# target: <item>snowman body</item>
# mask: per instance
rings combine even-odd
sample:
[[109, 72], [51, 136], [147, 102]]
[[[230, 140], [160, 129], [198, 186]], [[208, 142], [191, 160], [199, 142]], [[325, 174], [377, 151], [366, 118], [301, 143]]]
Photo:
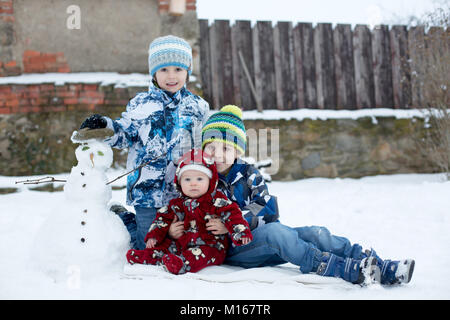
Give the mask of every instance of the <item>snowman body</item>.
[[111, 198], [111, 187], [107, 183], [106, 171], [112, 163], [112, 150], [107, 144], [96, 140], [89, 140], [81, 142], [75, 153], [78, 163], [72, 170], [64, 187], [65, 201], [64, 206], [56, 209], [44, 223], [39, 231], [35, 241], [35, 260], [41, 269], [57, 280], [65, 278], [73, 269], [78, 271], [82, 279], [94, 275], [98, 275], [112, 269], [120, 270], [123, 266], [126, 252], [129, 248], [130, 236], [120, 218], [108, 209], [108, 203]]

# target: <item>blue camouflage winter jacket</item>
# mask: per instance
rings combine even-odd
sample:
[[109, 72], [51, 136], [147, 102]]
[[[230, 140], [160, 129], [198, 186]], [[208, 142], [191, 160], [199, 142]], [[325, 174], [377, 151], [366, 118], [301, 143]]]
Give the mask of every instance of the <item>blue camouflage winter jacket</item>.
[[127, 204], [133, 206], [159, 208], [167, 205], [170, 200], [179, 195], [173, 184], [177, 160], [187, 151], [195, 147], [201, 147], [201, 129], [208, 116], [209, 106], [206, 101], [188, 91], [185, 87], [173, 94], [158, 88], [151, 82], [148, 92], [138, 93], [128, 104], [121, 117], [115, 120], [105, 117], [108, 123], [107, 127], [113, 129], [115, 133], [112, 137], [106, 140], [112, 147], [121, 149], [128, 148], [127, 171], [132, 170], [149, 161], [150, 163], [140, 168], [127, 176]]
[[253, 166], [238, 158], [234, 163], [229, 172], [226, 176], [219, 174], [219, 180], [218, 189], [227, 195], [227, 197], [238, 204], [242, 212], [244, 217], [250, 225], [251, 231], [259, 225], [266, 223], [274, 222], [278, 221], [279, 216], [277, 200], [275, 196], [269, 195], [267, 186], [260, 172]]

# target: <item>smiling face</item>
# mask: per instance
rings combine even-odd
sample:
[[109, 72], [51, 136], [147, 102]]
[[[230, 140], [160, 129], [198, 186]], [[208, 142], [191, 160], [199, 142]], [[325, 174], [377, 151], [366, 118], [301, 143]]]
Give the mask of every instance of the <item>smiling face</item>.
[[233, 146], [223, 142], [219, 141], [214, 141], [205, 145], [204, 152], [208, 154], [212, 157], [216, 164], [217, 170], [220, 174], [226, 174], [231, 167], [238, 156], [238, 152]]
[[186, 82], [188, 71], [180, 67], [174, 66], [168, 66], [160, 69], [155, 73], [156, 81], [160, 88], [164, 90], [172, 93], [176, 92], [182, 88]]
[[194, 198], [198, 198], [205, 194], [208, 190], [209, 186], [209, 179], [207, 175], [199, 171], [193, 170], [187, 170], [182, 173], [179, 183], [181, 187], [182, 191], [187, 197]]

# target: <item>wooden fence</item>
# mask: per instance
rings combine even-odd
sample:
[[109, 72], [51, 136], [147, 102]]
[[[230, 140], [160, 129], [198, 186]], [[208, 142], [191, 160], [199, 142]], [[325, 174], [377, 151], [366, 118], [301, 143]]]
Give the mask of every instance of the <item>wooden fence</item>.
[[[351, 25], [337, 24], [334, 29], [330, 23], [319, 23], [315, 27], [310, 23], [298, 23], [294, 28], [291, 22], [278, 22], [274, 27], [270, 21], [257, 21], [252, 28], [250, 21], [237, 21], [231, 26], [229, 20], [215, 20], [210, 26], [208, 20], [199, 20], [200, 30], [200, 71], [204, 96], [215, 109], [227, 104], [236, 104], [246, 110], [279, 109], [289, 110], [303, 108], [338, 109], [383, 108], [405, 108], [420, 107], [424, 105], [423, 96], [416, 78], [412, 76], [420, 60], [413, 47], [420, 43], [424, 44], [425, 27], [421, 26], [408, 28], [404, 26], [378, 26], [371, 30], [365, 25], [357, 25], [353, 30]], [[435, 28], [434, 32], [443, 32], [441, 28]]]

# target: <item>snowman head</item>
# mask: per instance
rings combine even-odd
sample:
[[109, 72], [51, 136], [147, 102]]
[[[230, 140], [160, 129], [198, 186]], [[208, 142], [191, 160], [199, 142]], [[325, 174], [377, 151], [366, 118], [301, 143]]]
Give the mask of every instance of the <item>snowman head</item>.
[[79, 166], [100, 170], [104, 170], [108, 169], [111, 165], [113, 160], [113, 154], [111, 149], [109, 145], [103, 142], [96, 140], [87, 140], [82, 142], [75, 152], [78, 163], [78, 167]]

